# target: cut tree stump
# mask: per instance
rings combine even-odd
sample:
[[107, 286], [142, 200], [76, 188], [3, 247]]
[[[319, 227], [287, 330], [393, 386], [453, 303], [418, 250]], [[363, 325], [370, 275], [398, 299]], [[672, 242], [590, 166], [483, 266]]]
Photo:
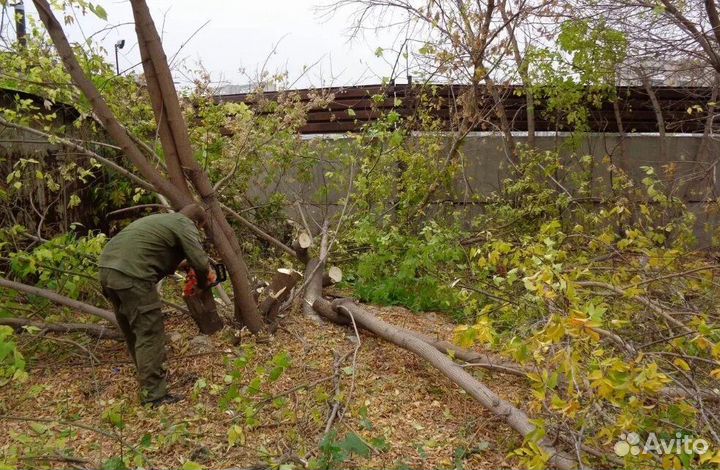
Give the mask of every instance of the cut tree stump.
[[341, 282], [343, 278], [343, 274], [341, 268], [336, 266], [332, 266], [328, 268], [327, 272], [323, 273], [322, 284], [323, 287], [328, 287]]
[[275, 321], [280, 307], [289, 297], [292, 290], [302, 277], [302, 274], [296, 270], [281, 268], [272, 279], [268, 287], [265, 288], [264, 292], [266, 296], [259, 306], [259, 311], [266, 319], [266, 321], [271, 323]]
[[211, 289], [204, 289], [192, 296], [182, 296], [188, 308], [191, 317], [197, 325], [200, 332], [207, 335], [211, 335], [222, 329], [224, 324], [217, 311], [217, 307]]

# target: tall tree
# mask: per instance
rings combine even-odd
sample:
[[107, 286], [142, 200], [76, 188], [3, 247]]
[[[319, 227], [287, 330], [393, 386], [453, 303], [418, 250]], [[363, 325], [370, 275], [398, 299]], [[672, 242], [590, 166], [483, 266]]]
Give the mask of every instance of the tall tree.
[[118, 120], [92, 81], [82, 69], [66, 36], [47, 0], [33, 0], [40, 17], [48, 32], [68, 73], [77, 87], [90, 102], [94, 113], [112, 138], [136, 167], [141, 175], [177, 209], [194, 201], [185, 178], [189, 179], [201, 202], [209, 211], [209, 233], [228, 270], [234, 290], [236, 318], [244, 323], [253, 333], [263, 329], [263, 322], [258, 312], [250, 286], [247, 269], [237, 237], [225, 218], [207, 174], [202, 170], [193, 156], [186, 125], [183, 119], [171, 72], [156, 29], [145, 0], [135, 0], [131, 2], [147, 80], [168, 169], [169, 177], [165, 176], [153, 166]]

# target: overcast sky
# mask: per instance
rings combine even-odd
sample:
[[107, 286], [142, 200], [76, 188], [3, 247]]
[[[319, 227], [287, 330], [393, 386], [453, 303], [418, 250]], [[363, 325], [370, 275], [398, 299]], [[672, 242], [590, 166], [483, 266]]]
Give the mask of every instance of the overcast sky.
[[[323, 17], [317, 8], [326, 4], [330, 0], [147, 0], [158, 28], [162, 30], [164, 46], [169, 58], [179, 51], [177, 59], [183, 59], [185, 65], [194, 68], [200, 61], [210, 73], [214, 81], [230, 84], [245, 84], [249, 80], [239, 71], [244, 68], [252, 76], [267, 60], [267, 69], [272, 72], [288, 70], [291, 83], [297, 80], [294, 87], [367, 84], [378, 83], [391, 73], [392, 67], [384, 57], [376, 57], [375, 52], [378, 47], [389, 47], [393, 38], [387, 34], [379, 37], [373, 33], [351, 40], [349, 36], [350, 10], [342, 10], [331, 18]], [[94, 36], [109, 52], [109, 60], [114, 61], [114, 44], [122, 38], [127, 42], [119, 55], [120, 70], [127, 70], [139, 62], [137, 43], [132, 23], [132, 13], [128, 0], [96, 1], [108, 11], [108, 23], [103, 22], [91, 14], [79, 18], [79, 27], [67, 28], [72, 40], [79, 40], [110, 25], [118, 26]], [[29, 15], [36, 15], [31, 0], [24, 0]], [[176, 80], [186, 83], [186, 78], [176, 73]], [[310, 70], [303, 75], [304, 68], [313, 66]], [[276, 44], [276, 52], [270, 55]]]

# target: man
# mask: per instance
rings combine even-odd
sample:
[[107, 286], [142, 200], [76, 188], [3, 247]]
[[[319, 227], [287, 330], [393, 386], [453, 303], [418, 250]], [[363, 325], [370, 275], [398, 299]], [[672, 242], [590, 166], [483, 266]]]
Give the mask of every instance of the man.
[[124, 335], [131, 355], [135, 363], [141, 388], [141, 401], [155, 405], [177, 402], [178, 398], [168, 394], [164, 368], [165, 352], [165, 337], [161, 301], [156, 285], [164, 277], [173, 274], [183, 260], [195, 270], [200, 288], [205, 288], [215, 275], [209, 265], [209, 260], [201, 245], [197, 224], [201, 226], [204, 219], [203, 209], [195, 203], [184, 208], [179, 213], [156, 214], [141, 218], [130, 224], [108, 242], [99, 260], [99, 274], [104, 295], [111, 301], [119, 325]]

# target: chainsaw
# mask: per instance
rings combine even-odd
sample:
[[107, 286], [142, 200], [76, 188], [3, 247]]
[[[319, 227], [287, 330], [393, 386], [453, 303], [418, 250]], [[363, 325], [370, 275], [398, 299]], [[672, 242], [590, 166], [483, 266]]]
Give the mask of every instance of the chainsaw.
[[[186, 297], [190, 297], [197, 294], [198, 284], [197, 276], [193, 268], [189, 268], [187, 272], [186, 281], [183, 290], [183, 295]], [[215, 280], [207, 285], [206, 289], [208, 290], [213, 287], [227, 280], [227, 271], [224, 264], [211, 262], [210, 264], [216, 275]]]
[[191, 316], [197, 325], [201, 333], [210, 335], [222, 329], [223, 323], [218, 314], [216, 304], [212, 294], [211, 288], [223, 282], [227, 279], [227, 271], [224, 264], [211, 262], [211, 265], [216, 275], [215, 279], [211, 282], [203, 289], [199, 289], [197, 275], [192, 268], [188, 269], [186, 280], [183, 290], [183, 298], [187, 306]]

